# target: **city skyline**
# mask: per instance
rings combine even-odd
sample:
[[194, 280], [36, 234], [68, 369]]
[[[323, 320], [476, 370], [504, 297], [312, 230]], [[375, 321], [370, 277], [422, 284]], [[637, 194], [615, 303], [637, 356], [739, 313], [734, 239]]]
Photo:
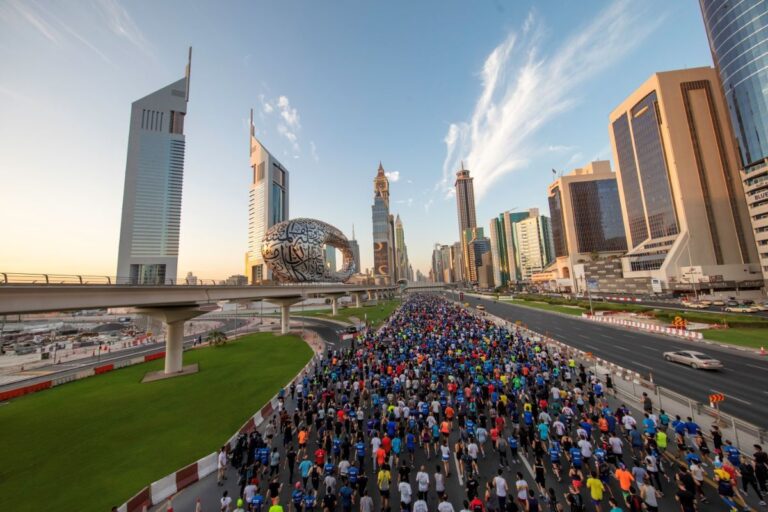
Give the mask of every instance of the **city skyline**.
[[[248, 130], [247, 107], [257, 107], [256, 133], [296, 177], [291, 200], [291, 216], [314, 216], [340, 226], [358, 225], [362, 269], [372, 267], [368, 187], [370, 171], [379, 159], [387, 161], [394, 209], [408, 226], [406, 240], [414, 270], [428, 272], [433, 243], [457, 241], [455, 226], [438, 220], [455, 214], [455, 200], [441, 186], [441, 168], [456, 172], [451, 151], [446, 158], [445, 138], [477, 179], [478, 217], [483, 220], [514, 207], [547, 209], [546, 194], [550, 168], [569, 170], [597, 157], [610, 158], [605, 123], [610, 110], [654, 71], [712, 63], [697, 4], [666, 6], [660, 2], [637, 6], [627, 2], [591, 3], [574, 10], [522, 4], [499, 11], [489, 6], [469, 11], [460, 2], [419, 7], [412, 22], [397, 19], [396, 9], [374, 8], [398, 32], [411, 23], [425, 23], [434, 13], [446, 25], [459, 17], [487, 30], [473, 32], [471, 38], [452, 43], [455, 32], [444, 27], [428, 38], [407, 39], [388, 49], [379, 38], [364, 44], [371, 54], [353, 85], [332, 90], [339, 80], [324, 78], [307, 53], [312, 44], [290, 44], [289, 37], [320, 38], [320, 31], [291, 26], [270, 53], [253, 45], [241, 47], [245, 29], [231, 16], [204, 5], [180, 15], [190, 23], [210, 17], [211, 23], [233, 27], [232, 41], [221, 42], [187, 29], [168, 32], [152, 21], [153, 11], [171, 12], [174, 5], [124, 4], [105, 0], [94, 3], [105, 26], [92, 29], [83, 9], [9, 2], [0, 7], [0, 52], [9, 68], [19, 71], [0, 82], [0, 114], [15, 121], [2, 127], [7, 149], [0, 157], [0, 169], [8, 196], [1, 211], [7, 225], [0, 267], [9, 271], [112, 274], [115, 266], [127, 135], [127, 108], [132, 99], [176, 77], [180, 58], [188, 44], [196, 48], [195, 115], [186, 125], [187, 151], [178, 273], [220, 278], [242, 272], [242, 254], [247, 248], [247, 191], [242, 170], [248, 164], [241, 143]], [[541, 118], [526, 110], [516, 118], [500, 117], [501, 128], [528, 122], [532, 127], [502, 160], [524, 164], [511, 170], [497, 164], [494, 143], [488, 140], [491, 107], [502, 113], [526, 97], [519, 78], [552, 79], [574, 41], [582, 52], [575, 60], [586, 68], [567, 90], [540, 89], [557, 108]], [[51, 141], [48, 152], [36, 152], [30, 144], [43, 114], [53, 127], [78, 120]], [[417, 53], [451, 54], [432, 70], [421, 70], [414, 57], [397, 64], [406, 47]], [[313, 194], [329, 194], [336, 182], [344, 183], [345, 202], [309, 206]], [[324, 43], [315, 49], [333, 69], [361, 56], [349, 49], [333, 57]], [[262, 15], [304, 23], [307, 12], [278, 5]], [[665, 25], [692, 36], [668, 51], [656, 51], [673, 41]], [[650, 11], [659, 13], [651, 27], [633, 28], [632, 22]], [[367, 19], [371, 10], [342, 9], [345, 21]], [[406, 107], [418, 113], [412, 127], [403, 127], [399, 117]], [[612, 45], [619, 29], [633, 35], [637, 43]], [[317, 90], [296, 86], [302, 73], [310, 74]], [[365, 39], [359, 29], [345, 36], [343, 47]], [[25, 50], [17, 55], [9, 51], [10, 37], [25, 43]], [[376, 127], [360, 130], [363, 118], [376, 118]], [[77, 204], [61, 201], [60, 197], [88, 197]], [[49, 245], [69, 248], [52, 258]], [[425, 94], [438, 83], [447, 90], [439, 94]], [[535, 50], [532, 62], [519, 60], [529, 50]], [[376, 82], [389, 71], [398, 71], [393, 79]], [[58, 88], [40, 88], [56, 76]], [[36, 190], [35, 200], [25, 199], [24, 191]], [[86, 93], [82, 99], [71, 93], [79, 87]], [[323, 125], [341, 126], [325, 135]], [[322, 19], [338, 14], [334, 6]], [[244, 18], [255, 11], [245, 5]], [[619, 28], [608, 26], [613, 16]], [[82, 144], [90, 137], [99, 144]], [[467, 146], [455, 145], [463, 136]]]

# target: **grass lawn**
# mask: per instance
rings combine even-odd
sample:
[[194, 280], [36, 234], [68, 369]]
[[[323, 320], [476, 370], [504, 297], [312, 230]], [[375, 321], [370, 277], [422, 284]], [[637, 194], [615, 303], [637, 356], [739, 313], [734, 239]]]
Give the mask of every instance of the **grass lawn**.
[[292, 310], [292, 314], [307, 316], [313, 316], [349, 322], [350, 317], [355, 317], [362, 321], [367, 317], [371, 324], [375, 327], [383, 323], [402, 302], [398, 299], [379, 301], [377, 305], [373, 306], [364, 306], [360, 308], [351, 307], [339, 309], [336, 317], [331, 315], [331, 310], [314, 310], [303, 312], [300, 310]]
[[549, 311], [563, 313], [576, 316], [580, 316], [584, 311], [581, 307], [573, 307], [550, 304], [541, 302], [512, 299], [505, 299], [501, 301], [507, 303], [516, 305]]
[[220, 347], [194, 350], [184, 353], [185, 364], [199, 362], [200, 370], [198, 374], [145, 384], [139, 383], [146, 372], [163, 369], [163, 360], [129, 367], [20, 398], [0, 407], [0, 429], [3, 447], [0, 451], [0, 510], [37, 511], [47, 499], [58, 510], [103, 511], [120, 504], [146, 485], [216, 450], [255, 412], [303, 367], [312, 355], [311, 349], [296, 336], [275, 336], [269, 332], [249, 336]]
[[705, 339], [719, 342], [726, 343], [759, 349], [762, 346], [768, 348], [768, 329], [764, 328], [730, 328], [728, 329], [710, 329], [701, 331]]

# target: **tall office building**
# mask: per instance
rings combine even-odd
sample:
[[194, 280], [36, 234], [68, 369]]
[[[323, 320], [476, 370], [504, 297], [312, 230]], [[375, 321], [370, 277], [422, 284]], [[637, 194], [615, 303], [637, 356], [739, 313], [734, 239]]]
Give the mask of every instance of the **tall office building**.
[[490, 220], [490, 236], [494, 281], [496, 286], [504, 286], [517, 283], [522, 279], [519, 263], [519, 256], [516, 248], [514, 224], [528, 218], [531, 213], [530, 211], [520, 212], [505, 211], [497, 217]]
[[359, 245], [356, 239], [354, 226], [353, 224], [352, 231], [352, 237], [349, 241], [350, 248], [352, 252], [353, 258], [355, 265], [355, 273], [363, 273], [360, 263], [360, 252]]
[[134, 102], [131, 109], [117, 269], [118, 282], [134, 284], [163, 284], [176, 281], [178, 256], [185, 148], [184, 122], [189, 96], [191, 47], [185, 77]]
[[389, 212], [389, 183], [383, 167], [381, 161], [374, 182], [374, 202], [372, 206], [372, 215], [374, 262], [374, 277], [378, 284], [391, 284], [394, 279], [394, 222]]
[[272, 280], [271, 272], [266, 265], [261, 253], [261, 247], [265, 233], [271, 226], [289, 219], [289, 173], [285, 168], [263, 145], [255, 136], [255, 128], [253, 122], [253, 113], [251, 109], [250, 126], [250, 163], [252, 176], [249, 195], [249, 217], [248, 250], [245, 256], [246, 275], [251, 284], [257, 284]]
[[660, 289], [691, 290], [699, 283], [708, 282], [710, 288], [749, 287], [759, 270], [754, 240], [739, 175], [737, 152], [726, 112], [726, 104], [720, 92], [717, 74], [713, 68], [694, 68], [654, 74], [610, 114], [609, 128], [624, 220], [628, 251], [622, 261], [624, 277], [651, 277]]
[[744, 0], [736, 2], [724, 2], [720, 0], [699, 0], [715, 66], [719, 73], [730, 115], [732, 126], [738, 143], [739, 165], [758, 253], [763, 279], [768, 281], [768, 3], [764, 0]]
[[455, 188], [457, 203], [457, 209], [459, 228], [459, 235], [462, 248], [464, 268], [462, 274], [464, 279], [468, 279], [472, 282], [476, 282], [476, 271], [470, 268], [469, 264], [470, 260], [470, 256], [468, 248], [468, 243], [474, 235], [470, 230], [477, 227], [474, 195], [473, 178], [471, 178], [469, 170], [464, 169], [464, 165], [462, 160], [460, 170], [456, 172]]
[[395, 236], [396, 258], [397, 274], [398, 280], [409, 280], [409, 264], [407, 251], [407, 247], [405, 243], [404, 230], [403, 224], [398, 213], [395, 220], [394, 229]]
[[554, 259], [554, 254], [551, 223], [548, 217], [540, 215], [537, 208], [531, 208], [528, 213], [528, 217], [513, 223], [516, 263], [521, 281], [530, 281], [533, 274], [543, 271]]
[[453, 270], [453, 276], [454, 282], [460, 283], [464, 281], [464, 277], [463, 272], [464, 270], [462, 242], [456, 242], [451, 245], [450, 253], [451, 255], [451, 263]]
[[584, 292], [586, 284], [574, 281], [574, 265], [585, 262], [598, 256], [621, 255], [627, 251], [626, 238], [616, 176], [611, 170], [610, 161], [594, 161], [581, 168], [575, 169], [570, 173], [555, 180], [548, 188], [548, 197], [556, 262], [557, 289], [561, 291], [576, 292]]

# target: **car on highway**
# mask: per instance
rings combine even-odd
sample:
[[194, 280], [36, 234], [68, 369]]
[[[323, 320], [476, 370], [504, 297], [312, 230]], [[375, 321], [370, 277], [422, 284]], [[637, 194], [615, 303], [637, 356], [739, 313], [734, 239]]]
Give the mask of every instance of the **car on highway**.
[[753, 306], [759, 311], [768, 311], [768, 301], [763, 302], [757, 303]]
[[723, 365], [722, 362], [707, 355], [701, 352], [695, 351], [672, 351], [663, 353], [663, 356], [666, 361], [679, 363], [687, 365], [695, 369], [722, 369]]
[[710, 307], [712, 305], [712, 301], [711, 300], [703, 299], [701, 300], [698, 301], [698, 302], [706, 307]]
[[711, 306], [716, 306], [720, 307], [725, 306], [725, 301], [720, 299], [716, 299], [711, 301]]
[[742, 313], [753, 313], [758, 311], [756, 308], [743, 304], [736, 303], [735, 305], [730, 303], [723, 308], [725, 312]]
[[485, 311], [485, 306], [481, 304], [480, 304], [478, 305], [477, 305], [476, 309], [480, 311]]
[[683, 305], [687, 306], [686, 307], [694, 309], [707, 309], [709, 306], [701, 302], [693, 301]]

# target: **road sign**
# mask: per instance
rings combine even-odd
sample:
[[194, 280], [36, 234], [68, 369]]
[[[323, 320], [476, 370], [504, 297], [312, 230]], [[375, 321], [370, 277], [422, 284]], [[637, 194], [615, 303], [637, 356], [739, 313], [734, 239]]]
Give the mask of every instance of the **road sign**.
[[725, 395], [720, 393], [714, 393], [716, 394], [711, 394], [709, 395], [709, 399], [710, 403], [715, 404], [722, 402], [725, 400]]
[[587, 288], [591, 291], [597, 291], [599, 288], [599, 280], [596, 278], [588, 278], [587, 281]]

